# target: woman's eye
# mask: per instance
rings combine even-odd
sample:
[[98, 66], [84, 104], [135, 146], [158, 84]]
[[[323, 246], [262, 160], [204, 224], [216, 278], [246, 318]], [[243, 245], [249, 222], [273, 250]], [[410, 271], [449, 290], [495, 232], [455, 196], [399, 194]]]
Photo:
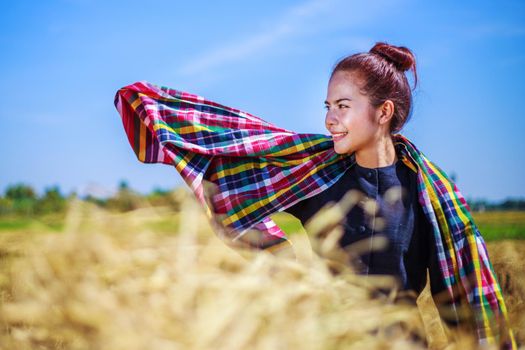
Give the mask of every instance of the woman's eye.
[[339, 108], [348, 108], [348, 106], [344, 105], [338, 105]]
[[329, 106], [327, 105], [326, 105], [323, 107], [327, 110], [329, 110]]

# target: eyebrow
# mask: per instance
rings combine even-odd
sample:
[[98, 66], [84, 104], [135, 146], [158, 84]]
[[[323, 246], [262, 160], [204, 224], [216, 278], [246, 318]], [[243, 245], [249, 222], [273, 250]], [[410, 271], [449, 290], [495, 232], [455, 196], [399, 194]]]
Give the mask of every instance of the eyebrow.
[[[352, 99], [348, 98], [343, 98], [336, 100], [335, 103], [338, 103], [344, 100], [352, 101]], [[325, 106], [327, 104], [329, 104], [329, 102], [325, 100], [324, 102]]]

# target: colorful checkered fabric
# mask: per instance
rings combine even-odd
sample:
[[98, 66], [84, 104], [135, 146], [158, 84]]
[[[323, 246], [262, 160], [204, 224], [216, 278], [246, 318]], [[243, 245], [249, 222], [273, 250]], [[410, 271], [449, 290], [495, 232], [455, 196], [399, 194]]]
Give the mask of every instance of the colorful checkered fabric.
[[[273, 249], [289, 242], [282, 230], [270, 219], [271, 215], [325, 190], [335, 183], [355, 161], [355, 156], [335, 154], [331, 137], [323, 134], [298, 133], [281, 128], [249, 113], [219, 104], [196, 95], [141, 81], [122, 88], [116, 93], [114, 103], [121, 117], [128, 140], [139, 161], [146, 163], [164, 163], [175, 167], [202, 205], [220, 237], [231, 243], [235, 242], [262, 249]], [[460, 303], [467, 302], [474, 314], [480, 343], [498, 344], [506, 348], [516, 348], [501, 290], [489, 258], [484, 241], [471, 215], [469, 206], [452, 180], [401, 134], [395, 134], [392, 138], [400, 151], [399, 158], [417, 173], [419, 202], [432, 226], [443, 278], [455, 310], [460, 310]], [[207, 191], [206, 183], [214, 184], [214, 192]]]

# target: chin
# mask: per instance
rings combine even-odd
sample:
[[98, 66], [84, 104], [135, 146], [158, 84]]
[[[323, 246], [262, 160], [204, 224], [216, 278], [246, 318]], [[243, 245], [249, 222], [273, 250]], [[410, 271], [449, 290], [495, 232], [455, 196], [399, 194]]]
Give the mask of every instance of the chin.
[[335, 153], [340, 154], [344, 154], [349, 153], [352, 151], [352, 147], [351, 147], [347, 144], [343, 142], [335, 142], [334, 145], [334, 149]]
[[343, 147], [335, 145], [334, 146], [334, 151], [338, 154], [348, 154], [352, 152], [353, 151], [349, 148], [351, 147]]

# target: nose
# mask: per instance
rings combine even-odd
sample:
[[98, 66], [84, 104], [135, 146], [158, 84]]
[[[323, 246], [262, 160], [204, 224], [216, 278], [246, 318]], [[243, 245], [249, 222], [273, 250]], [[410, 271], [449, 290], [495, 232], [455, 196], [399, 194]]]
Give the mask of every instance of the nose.
[[326, 113], [325, 120], [325, 124], [327, 128], [335, 124], [337, 124], [337, 119], [333, 111], [328, 110]]

